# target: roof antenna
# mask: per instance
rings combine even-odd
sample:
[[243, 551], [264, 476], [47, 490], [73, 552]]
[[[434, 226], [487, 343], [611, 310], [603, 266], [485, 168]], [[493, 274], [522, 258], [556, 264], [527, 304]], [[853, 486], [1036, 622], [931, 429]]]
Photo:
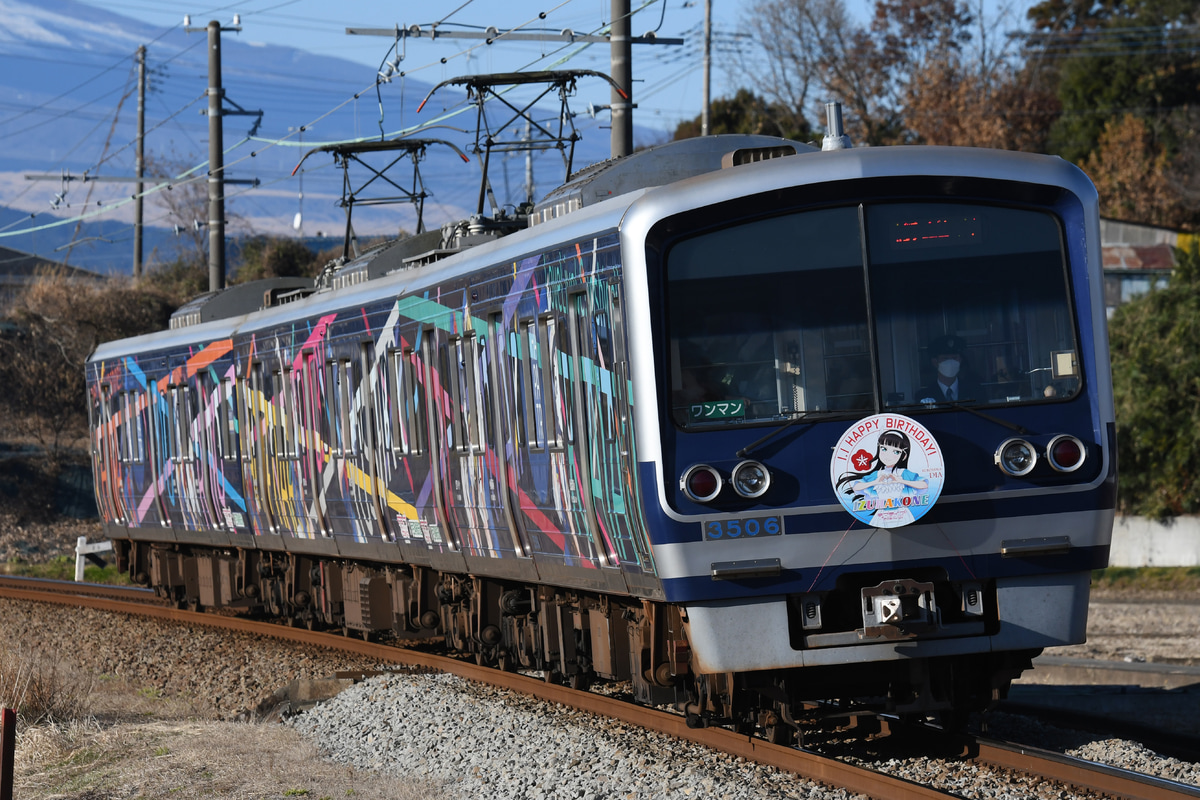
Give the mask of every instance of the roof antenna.
[[839, 102], [830, 102], [825, 104], [827, 119], [827, 133], [822, 142], [822, 151], [831, 151], [851, 148], [852, 144], [849, 136], [844, 133], [841, 106]]

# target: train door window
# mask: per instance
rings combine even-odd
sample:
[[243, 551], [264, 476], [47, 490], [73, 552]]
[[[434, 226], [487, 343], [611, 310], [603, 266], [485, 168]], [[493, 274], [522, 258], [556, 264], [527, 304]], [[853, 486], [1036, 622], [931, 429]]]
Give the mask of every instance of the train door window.
[[132, 426], [133, 458], [136, 463], [145, 463], [147, 456], [147, 423], [146, 419], [147, 411], [144, 392], [135, 391], [129, 393], [129, 401], [132, 418]]
[[446, 348], [442, 349], [443, 357], [440, 361], [441, 389], [449, 393], [449, 418], [445, 427], [448, 433], [447, 449], [465, 450], [465, 438], [460, 427], [463, 420], [462, 407], [461, 374], [463, 367], [462, 338], [458, 337], [451, 337]]
[[[105, 383], [101, 388], [100, 418], [101, 441], [107, 443], [112, 441], [113, 433], [113, 428], [111, 404], [111, 388]], [[108, 452], [109, 447], [102, 446], [100, 451], [102, 456], [107, 460], [113, 456]]]
[[226, 460], [236, 460], [238, 456], [237, 438], [238, 434], [237, 389], [236, 382], [230, 378], [223, 378], [220, 383], [218, 405], [218, 415], [220, 431], [220, 446], [222, 457]]
[[545, 393], [550, 405], [547, 422], [547, 438], [550, 449], [562, 449], [566, 443], [573, 443], [574, 437], [570, 422], [570, 404], [567, 399], [564, 382], [569, 376], [569, 367], [566, 362], [567, 355], [561, 345], [562, 327], [559, 320], [553, 316], [546, 316], [539, 320], [544, 383], [549, 388]]
[[462, 449], [477, 452], [481, 450], [481, 437], [483, 412], [482, 385], [480, 370], [480, 357], [484, 350], [485, 341], [471, 332], [461, 339], [461, 365], [464, 417], [463, 423], [464, 433]]
[[163, 396], [156, 381], [149, 381], [147, 388], [148, 419], [150, 428], [149, 443], [151, 458], [157, 469], [158, 465], [170, 458], [169, 435], [164, 441]]
[[368, 341], [360, 343], [360, 355], [357, 368], [359, 373], [358, 386], [359, 405], [357, 434], [360, 450], [369, 458], [369, 463], [373, 465], [376, 452], [375, 431], [379, 429], [377, 415], [377, 400], [372, 379], [372, 367], [374, 363], [374, 344]]
[[254, 404], [254, 395], [250, 390], [249, 381], [245, 376], [237, 377], [237, 423], [240, 434], [238, 438], [241, 457], [243, 461], [249, 461], [254, 458], [257, 438], [254, 434], [255, 423]]
[[[615, 410], [614, 419], [618, 434], [628, 430], [628, 416], [629, 408], [627, 391], [628, 387], [628, 354], [626, 349], [622, 302], [618, 286], [615, 282], [610, 288], [609, 317], [613, 358], [613, 402]], [[628, 455], [626, 437], [618, 435], [622, 455]]]
[[520, 324], [520, 342], [524, 356], [521, 373], [523, 386], [521, 406], [524, 412], [524, 440], [532, 451], [539, 452], [546, 447], [546, 413], [544, 371], [542, 367], [543, 351], [540, 334], [541, 326], [537, 320], [528, 320]]
[[190, 394], [187, 386], [181, 385], [169, 386], [170, 436], [171, 440], [172, 460], [177, 463], [191, 462], [193, 458], [192, 440], [190, 434], [190, 425], [192, 418], [190, 411]]
[[275, 439], [275, 456], [281, 459], [296, 459], [298, 456], [296, 444], [296, 420], [294, 396], [293, 371], [291, 367], [285, 367], [281, 370], [273, 371], [274, 395], [273, 400], [276, 412]]
[[121, 391], [117, 393], [117, 426], [120, 433], [119, 442], [119, 448], [120, 460], [124, 463], [130, 463], [134, 462], [132, 427], [132, 416], [129, 399], [130, 393]]

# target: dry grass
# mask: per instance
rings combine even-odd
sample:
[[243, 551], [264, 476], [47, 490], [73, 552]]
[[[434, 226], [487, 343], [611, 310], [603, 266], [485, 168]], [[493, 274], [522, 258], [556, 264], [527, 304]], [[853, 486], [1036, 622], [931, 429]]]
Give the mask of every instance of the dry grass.
[[74, 722], [85, 714], [92, 683], [89, 677], [77, 675], [59, 660], [44, 654], [26, 651], [18, 647], [0, 651], [0, 707], [15, 709], [20, 725], [29, 726], [44, 722], [61, 724]]
[[109, 727], [80, 725], [62, 729], [46, 728], [20, 742], [16, 794], [23, 798], [98, 800], [109, 798], [264, 798], [303, 797], [309, 800], [342, 798], [404, 800], [439, 797], [437, 788], [416, 781], [387, 778], [322, 761], [313, 747], [292, 729], [276, 724], [231, 723], [186, 719], [120, 723]]
[[80, 679], [58, 664], [27, 656], [0, 661], [0, 698], [23, 697], [26, 710], [17, 738], [15, 796], [32, 800], [107, 800], [111, 798], [281, 798], [381, 800], [435, 800], [446, 796], [439, 786], [417, 779], [390, 778], [322, 760], [314, 747], [291, 728], [277, 723], [221, 722], [212, 718], [212, 712], [188, 699], [169, 697], [107, 677], [97, 680]]

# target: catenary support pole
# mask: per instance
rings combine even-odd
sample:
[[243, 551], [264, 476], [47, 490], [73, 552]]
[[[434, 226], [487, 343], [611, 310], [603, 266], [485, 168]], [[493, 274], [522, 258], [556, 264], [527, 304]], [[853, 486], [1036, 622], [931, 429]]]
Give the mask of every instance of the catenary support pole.
[[627, 96], [623, 98], [615, 88], [611, 92], [611, 154], [613, 158], [629, 155], [633, 152], [633, 131], [632, 114], [633, 106], [630, 0], [611, 0], [611, 77]]
[[133, 267], [133, 277], [135, 282], [141, 279], [143, 264], [143, 197], [144, 185], [142, 180], [144, 176], [145, 99], [146, 89], [146, 46], [139, 46], [137, 51], [138, 79], [137, 132], [135, 155], [135, 175], [137, 179], [135, 193], [135, 209]]
[[209, 170], [208, 177], [209, 216], [208, 221], [209, 251], [209, 291], [219, 291], [225, 287], [225, 233], [223, 157], [223, 123], [222, 118], [223, 96], [221, 72], [221, 25], [217, 20], [208, 22], [207, 31], [209, 52], [208, 63]]

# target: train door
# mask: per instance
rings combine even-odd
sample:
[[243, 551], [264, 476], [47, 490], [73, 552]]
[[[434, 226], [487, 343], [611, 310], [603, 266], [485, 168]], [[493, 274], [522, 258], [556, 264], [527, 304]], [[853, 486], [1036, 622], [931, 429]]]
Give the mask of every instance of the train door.
[[389, 354], [391, 379], [389, 390], [393, 399], [389, 407], [392, 455], [398, 460], [398, 482], [407, 487], [412, 503], [411, 516], [397, 520], [399, 537], [407, 542], [433, 545], [433, 530], [438, 524], [434, 486], [433, 458], [429, 446], [429, 402], [427, 398], [427, 373], [424, 360], [426, 349], [423, 344], [426, 333], [417, 328], [410, 344], [401, 338], [400, 346]]
[[141, 513], [138, 500], [139, 487], [143, 483], [142, 476], [144, 472], [144, 439], [139, 428], [140, 420], [137, 410], [139, 394], [135, 392], [121, 389], [116, 392], [116, 410], [114, 419], [118, 430], [118, 437], [120, 480], [118, 485], [123, 507], [127, 514], [127, 523], [141, 525]]
[[216, 408], [220, 460], [219, 475], [222, 481], [222, 490], [226, 501], [225, 512], [225, 522], [231, 531], [241, 534], [252, 533], [252, 527], [248, 518], [249, 506], [246, 496], [248, 488], [242, 468], [240, 438], [245, 429], [240, 426], [241, 393], [244, 383], [235, 378], [232, 369], [228, 375], [220, 380]]
[[297, 537], [314, 538], [314, 531], [309, 522], [299, 471], [299, 429], [296, 376], [290, 364], [282, 363], [271, 371], [271, 384], [272, 394], [270, 399], [272, 456], [269, 460], [269, 479], [266, 487], [275, 517], [281, 531], [288, 531]]
[[154, 472], [155, 487], [163, 514], [162, 523], [165, 527], [183, 527], [182, 512], [179, 507], [179, 498], [176, 490], [174, 418], [171, 408], [173, 395], [170, 386], [152, 379], [147, 380], [147, 400], [149, 409], [151, 461]]
[[[574, 445], [575, 479], [580, 487], [580, 501], [586, 513], [589, 528], [599, 563], [605, 567], [618, 564], [616, 541], [619, 534], [619, 517], [625, 512], [619, 481], [614, 484], [615, 460], [612, 456], [615, 432], [612, 408], [611, 366], [612, 362], [611, 336], [605, 284], [599, 284], [597, 288], [586, 288], [568, 296], [569, 351], [574, 404], [576, 408]], [[593, 291], [600, 293], [604, 301], [604, 312], [594, 309]]]
[[364, 368], [364, 353], [349, 350], [337, 357], [326, 361], [326, 404], [330, 433], [330, 451], [334, 466], [331, 478], [337, 481], [339, 527], [361, 543], [378, 530], [378, 515], [372, 487], [373, 468], [367, 446], [364, 423], [367, 412], [365, 405], [368, 392], [363, 380]]
[[488, 359], [490, 407], [488, 441], [493, 449], [492, 458], [496, 461], [495, 474], [504, 507], [504, 522], [511, 534], [515, 555], [527, 558], [531, 552], [529, 540], [524, 530], [524, 519], [518, 511], [521, 504], [519, 478], [519, 471], [515, 462], [520, 453], [521, 439], [521, 423], [519, 407], [521, 363], [519, 339], [515, 327], [506, 327], [502, 313], [495, 313], [489, 318], [488, 331], [492, 345]]
[[649, 565], [649, 548], [642, 533], [637, 498], [632, 497], [635, 466], [631, 452], [623, 320], [618, 284], [614, 282], [592, 282], [587, 289], [572, 295], [570, 306], [572, 341], [572, 357], [579, 378], [575, 383], [581, 396], [579, 402], [587, 423], [580, 428], [581, 448], [592, 509], [599, 529], [597, 538], [613, 563], [632, 564], [643, 570]]
[[192, 467], [195, 457], [195, 443], [192, 437], [194, 399], [191, 389], [185, 380], [168, 386], [168, 400], [170, 459], [171, 468], [168, 475], [169, 495], [175, 499], [172, 520], [181, 530], [197, 530], [202, 527], [201, 516], [197, 503], [198, 492], [195, 482]]
[[[453, 385], [453, 381], [446, 380], [449, 347], [438, 347], [442, 358], [434, 358], [437, 336], [435, 328], [425, 328], [421, 334], [420, 352], [425, 390], [425, 419], [427, 423], [426, 435], [428, 444], [428, 489], [433, 501], [428, 507], [432, 512], [422, 509], [423, 532], [432, 549], [443, 552], [460, 550], [460, 541], [457, 537], [446, 494], [447, 479], [451, 472], [450, 465], [457, 411], [447, 394], [447, 384]], [[427, 492], [423, 486], [422, 495]]]
[[295, 385], [295, 408], [297, 435], [296, 479], [301, 506], [305, 509], [305, 517], [311, 533], [332, 536], [327, 499], [325, 440], [319, 434], [321, 417], [323, 368], [324, 360], [319, 352], [312, 348], [302, 350]]
[[359, 412], [368, 482], [374, 520], [374, 533], [384, 541], [395, 541], [395, 531], [388, 509], [387, 471], [386, 422], [383, 411], [386, 407], [386, 398], [382, 392], [386, 378], [386, 364], [378, 359], [374, 343], [366, 340], [360, 346], [360, 382], [361, 408]]
[[196, 418], [195, 422], [196, 458], [191, 464], [197, 495], [197, 504], [201, 510], [204, 529], [226, 529], [223, 471], [223, 460], [219, 447], [219, 382], [210, 379], [206, 372], [200, 372], [195, 375]]
[[95, 423], [93, 439], [93, 448], [101, 467], [96, 476], [97, 496], [107, 520], [117, 524], [126, 524], [127, 520], [122, 502], [118, 436], [114, 422], [114, 393], [108, 383], [100, 383], [93, 411]]
[[[154, 451], [152, 394], [149, 385], [138, 384], [138, 388], [127, 392], [127, 405], [129, 438], [127, 443], [129, 464], [127, 475], [131, 480], [132, 492], [141, 494], [140, 500], [135, 496], [131, 498], [131, 509], [137, 508], [138, 524], [144, 526], [156, 522], [162, 526], [169, 526], [169, 519], [160, 489], [158, 478], [158, 464]], [[139, 375], [139, 382], [144, 378]]]
[[448, 421], [448, 498], [451, 514], [464, 551], [471, 556], [493, 557], [520, 554], [524, 551], [515, 540], [505, 512], [500, 480], [497, 475], [500, 463], [495, 450], [489, 448], [491, 422], [491, 384], [488, 366], [491, 338], [485, 328], [482, 334], [474, 330], [450, 337], [442, 374], [448, 390], [451, 412]]
[[238, 419], [242, 475], [255, 532], [260, 535], [279, 533], [277, 510], [273, 508], [268, 490], [270, 478], [270, 445], [271, 427], [270, 416], [271, 408], [264, 393], [265, 383], [262, 363], [254, 362], [250, 366], [247, 376], [239, 377], [240, 400], [238, 408]]

